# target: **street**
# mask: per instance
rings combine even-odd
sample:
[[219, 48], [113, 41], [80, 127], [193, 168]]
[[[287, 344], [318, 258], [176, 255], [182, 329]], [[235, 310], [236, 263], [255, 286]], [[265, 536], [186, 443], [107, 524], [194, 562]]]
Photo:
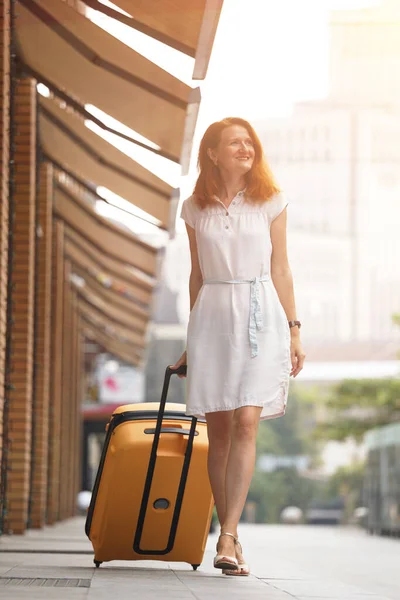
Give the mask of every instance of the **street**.
[[265, 525], [241, 525], [240, 534], [245, 556], [253, 572], [249, 578], [224, 576], [212, 567], [212, 562], [217, 535], [210, 535], [203, 563], [197, 572], [193, 572], [190, 565], [155, 561], [105, 563], [98, 569], [93, 568], [91, 546], [84, 534], [84, 519], [80, 517], [37, 531], [30, 530], [25, 536], [3, 536], [0, 540], [0, 598], [18, 600], [23, 598], [47, 600], [76, 599], [102, 600], [108, 598], [149, 600], [158, 598], [184, 600], [250, 599], [277, 600], [400, 600], [400, 540], [367, 536], [362, 530], [349, 528]]

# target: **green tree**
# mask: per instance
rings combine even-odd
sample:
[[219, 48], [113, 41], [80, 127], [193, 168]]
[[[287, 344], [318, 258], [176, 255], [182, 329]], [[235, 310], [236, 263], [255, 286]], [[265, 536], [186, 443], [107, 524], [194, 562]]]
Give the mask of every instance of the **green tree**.
[[356, 463], [338, 468], [334, 474], [330, 478], [327, 485], [327, 494], [332, 497], [339, 496], [345, 497], [352, 491], [355, 495], [355, 502], [358, 503], [362, 501], [362, 493], [364, 480], [365, 462], [358, 462]]
[[281, 511], [288, 506], [296, 506], [300, 508], [305, 512], [311, 500], [315, 495], [318, 483], [301, 477], [295, 468], [292, 467], [288, 468], [282, 468], [270, 473], [256, 471], [254, 475], [247, 499], [256, 503], [256, 521], [262, 523], [270, 523], [279, 522]]
[[363, 491], [365, 475], [365, 463], [362, 461], [338, 468], [330, 478], [327, 483], [326, 489], [328, 497], [342, 497], [344, 501], [345, 511], [344, 519], [346, 523], [352, 519], [355, 509], [363, 504]]
[[261, 421], [259, 428], [259, 432], [257, 440], [257, 453], [262, 454], [269, 453], [282, 456], [303, 454], [307, 449], [307, 426], [308, 418], [312, 410], [310, 406], [303, 403], [298, 388], [292, 385], [290, 391], [287, 410], [284, 417]]
[[345, 380], [334, 386], [331, 393], [326, 402], [328, 417], [323, 423], [318, 424], [315, 430], [314, 437], [321, 440], [344, 440], [351, 437], [358, 441], [362, 440], [365, 432], [371, 428], [385, 425], [391, 422], [400, 420], [400, 379], [364, 379], [362, 380]]

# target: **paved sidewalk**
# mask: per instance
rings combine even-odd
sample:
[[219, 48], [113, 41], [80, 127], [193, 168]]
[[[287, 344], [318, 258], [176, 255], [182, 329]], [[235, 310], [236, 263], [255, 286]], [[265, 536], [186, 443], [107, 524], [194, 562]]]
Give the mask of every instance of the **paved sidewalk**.
[[240, 533], [246, 557], [252, 569], [252, 575], [248, 578], [226, 577], [212, 567], [216, 535], [210, 535], [203, 564], [197, 572], [193, 572], [189, 565], [155, 561], [105, 563], [98, 569], [94, 568], [90, 543], [84, 535], [84, 518], [76, 518], [39, 531], [30, 531], [24, 536], [0, 537], [0, 599], [104, 600], [109, 598], [151, 600], [161, 598], [167, 600], [251, 600], [255, 599], [272, 600], [400, 600], [400, 578], [398, 574], [400, 551], [400, 540], [370, 537], [360, 530], [295, 526], [242, 525]]

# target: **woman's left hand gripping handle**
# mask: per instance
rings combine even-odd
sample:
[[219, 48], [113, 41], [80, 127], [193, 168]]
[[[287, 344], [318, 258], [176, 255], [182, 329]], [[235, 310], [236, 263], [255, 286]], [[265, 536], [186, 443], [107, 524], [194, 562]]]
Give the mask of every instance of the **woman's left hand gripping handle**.
[[[173, 370], [177, 369], [182, 366], [185, 365], [186, 367], [187, 363], [187, 354], [185, 350], [184, 352], [175, 364], [170, 366], [169, 368]], [[186, 374], [178, 374], [178, 377], [181, 378], [186, 378]]]

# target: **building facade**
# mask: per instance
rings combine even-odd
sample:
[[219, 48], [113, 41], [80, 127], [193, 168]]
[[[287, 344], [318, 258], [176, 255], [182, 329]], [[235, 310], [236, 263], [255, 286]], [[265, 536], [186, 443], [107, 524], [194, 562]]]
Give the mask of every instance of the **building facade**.
[[[154, 291], [161, 272], [162, 254], [159, 248], [101, 215], [97, 205], [108, 201], [98, 193], [103, 187], [132, 205], [131, 217], [140, 208], [146, 221], [158, 230], [173, 236], [176, 192], [170, 185], [86, 126], [92, 120], [100, 129], [184, 168], [187, 163], [200, 100], [199, 90], [185, 84], [88, 19], [88, 5], [81, 1], [45, 0], [0, 0], [0, 490], [0, 534], [24, 533], [27, 528], [38, 528], [76, 514], [77, 493], [81, 489], [83, 409], [86, 364], [94, 362], [87, 354], [107, 353], [110, 357], [143, 370], [146, 360]], [[179, 0], [159, 1], [157, 11], [149, 11], [145, 5], [135, 7], [135, 16], [155, 39], [193, 58], [194, 78], [204, 79], [222, 3], [203, 0], [194, 7]], [[98, 2], [99, 11], [133, 29], [137, 28], [136, 20]], [[116, 130], [86, 110], [92, 104], [125, 127]], [[151, 143], [138, 142], [135, 132]], [[115, 0], [114, 4], [122, 8], [123, 1]]]
[[330, 25], [330, 89], [326, 100], [297, 104], [291, 117], [262, 122], [257, 125], [269, 160], [290, 201], [289, 220], [289, 251], [295, 279], [298, 313], [304, 323], [304, 340], [312, 346], [323, 341], [332, 345], [372, 341], [388, 344], [388, 357], [392, 357], [400, 340], [400, 333], [392, 323], [392, 315], [400, 310], [400, 239], [398, 233], [400, 209], [400, 40], [398, 33], [400, 22], [400, 7], [397, 2], [387, 1], [378, 6], [361, 10], [337, 11], [332, 13]]

